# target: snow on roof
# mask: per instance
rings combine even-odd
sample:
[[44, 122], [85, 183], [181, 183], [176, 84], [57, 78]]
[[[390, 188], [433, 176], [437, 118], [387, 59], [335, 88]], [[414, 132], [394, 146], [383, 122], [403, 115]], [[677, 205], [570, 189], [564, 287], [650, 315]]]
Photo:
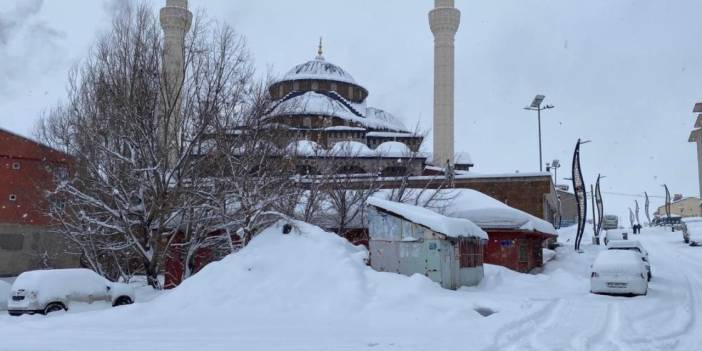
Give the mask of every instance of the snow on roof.
[[[287, 98], [280, 102], [271, 112], [268, 116], [303, 115], [314, 115], [331, 116], [357, 123], [369, 128], [384, 130], [391, 130], [405, 132], [407, 131], [401, 121], [388, 113], [378, 109], [370, 108], [363, 109], [361, 104], [353, 104], [347, 101], [340, 96], [333, 94], [328, 95], [312, 91], [310, 91]], [[351, 108], [358, 109], [358, 111], [353, 112]]]
[[412, 155], [412, 151], [408, 146], [403, 143], [395, 141], [387, 141], [389, 142], [384, 142], [377, 146], [375, 150], [378, 155], [385, 157], [408, 157]]
[[470, 236], [488, 240], [488, 236], [482, 229], [467, 219], [447, 217], [438, 213], [425, 208], [397, 202], [385, 200], [376, 197], [372, 197], [367, 200], [368, 205], [399, 215], [410, 221], [424, 226], [436, 232], [452, 237]]
[[314, 79], [325, 80], [330, 80], [358, 85], [352, 76], [340, 67], [325, 60], [321, 57], [314, 58], [315, 59], [296, 66], [289, 71], [283, 78], [281, 81]]
[[373, 107], [367, 107], [365, 115], [370, 120], [374, 120], [377, 124], [381, 125], [386, 126], [385, 128], [397, 131], [407, 131], [407, 128], [401, 120], [395, 116], [383, 110]]
[[403, 138], [413, 137], [417, 136], [411, 133], [395, 132], [381, 132], [373, 131], [375, 132], [370, 132], [365, 135], [368, 137], [391, 138]]
[[323, 129], [326, 131], [364, 131], [367, 129], [365, 128], [360, 127], [340, 126], [333, 126], [331, 127], [327, 127]]
[[451, 216], [465, 218], [470, 220], [484, 229], [519, 229], [523, 230], [536, 231], [547, 234], [557, 235], [557, 231], [552, 224], [542, 219], [515, 208], [509, 206], [489, 196], [477, 191], [470, 189], [455, 189], [450, 193], [454, 197], [447, 206], [447, 214]]
[[[438, 190], [411, 188], [405, 190], [405, 198], [416, 203], [425, 204], [433, 200], [431, 205], [447, 216], [462, 218], [469, 220], [483, 229], [512, 229], [536, 231], [546, 234], [557, 235], [557, 231], [551, 223], [520, 210], [509, 206], [487, 195], [471, 189], [450, 189]], [[383, 190], [379, 193], [386, 198], [390, 195], [390, 190]]]
[[368, 146], [360, 142], [356, 141], [342, 141], [334, 144], [330, 152], [331, 155], [341, 157], [372, 157], [377, 155], [375, 151], [371, 150]]
[[680, 219], [682, 220], [682, 222], [686, 223], [691, 223], [702, 222], [702, 217], [688, 217]]
[[325, 151], [319, 144], [313, 141], [307, 140], [300, 140], [295, 142], [291, 142], [286, 148], [287, 153], [292, 153], [299, 156], [315, 156], [323, 154]]

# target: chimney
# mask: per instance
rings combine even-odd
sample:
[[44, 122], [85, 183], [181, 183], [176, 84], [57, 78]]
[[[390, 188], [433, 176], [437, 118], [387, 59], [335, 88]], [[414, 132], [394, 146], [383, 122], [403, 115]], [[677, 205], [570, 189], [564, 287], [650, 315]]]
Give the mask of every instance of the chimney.
[[460, 25], [460, 11], [454, 7], [454, 0], [435, 0], [435, 8], [429, 12], [430, 27], [434, 37], [434, 104], [433, 127], [433, 160], [435, 166], [450, 166], [454, 164], [454, 60], [455, 53], [454, 47], [455, 35]]

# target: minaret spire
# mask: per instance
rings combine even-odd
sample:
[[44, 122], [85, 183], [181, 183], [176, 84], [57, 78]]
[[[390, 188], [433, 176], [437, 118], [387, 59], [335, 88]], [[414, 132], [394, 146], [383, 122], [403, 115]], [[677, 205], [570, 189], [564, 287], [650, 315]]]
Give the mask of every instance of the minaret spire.
[[317, 54], [318, 54], [316, 58], [320, 60], [324, 60], [323, 51], [323, 41], [322, 37], [320, 37], [319, 42], [318, 50]]
[[455, 36], [460, 24], [460, 11], [454, 7], [454, 0], [435, 0], [435, 8], [429, 12], [430, 28], [434, 35], [434, 105], [433, 128], [433, 161], [435, 166], [452, 166], [454, 162], [454, 73], [455, 50], [454, 46]]
[[169, 165], [173, 164], [180, 148], [181, 116], [181, 94], [185, 70], [185, 59], [184, 55], [185, 37], [190, 28], [192, 20], [192, 14], [188, 9], [188, 0], [166, 0], [166, 6], [160, 10], [160, 23], [164, 34], [162, 72], [162, 91], [165, 103], [159, 125], [161, 126], [160, 137], [161, 147], [166, 150]]

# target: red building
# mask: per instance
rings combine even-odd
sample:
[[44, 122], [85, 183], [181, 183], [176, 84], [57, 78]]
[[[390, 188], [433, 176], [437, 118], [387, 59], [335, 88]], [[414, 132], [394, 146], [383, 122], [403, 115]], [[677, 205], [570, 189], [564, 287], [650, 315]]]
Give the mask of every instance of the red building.
[[526, 273], [543, 266], [543, 258], [542, 251], [545, 240], [556, 237], [556, 235], [544, 233], [532, 230], [504, 229], [487, 229], [489, 238], [484, 255], [484, 262], [486, 263], [504, 266], [513, 270]]
[[40, 268], [49, 261], [54, 267], [74, 266], [77, 259], [63, 254], [61, 240], [49, 230], [50, 221], [46, 214], [49, 205], [45, 193], [54, 189], [57, 181], [68, 175], [70, 164], [69, 156], [61, 152], [22, 136], [0, 129], [0, 276], [14, 275], [30, 269]]

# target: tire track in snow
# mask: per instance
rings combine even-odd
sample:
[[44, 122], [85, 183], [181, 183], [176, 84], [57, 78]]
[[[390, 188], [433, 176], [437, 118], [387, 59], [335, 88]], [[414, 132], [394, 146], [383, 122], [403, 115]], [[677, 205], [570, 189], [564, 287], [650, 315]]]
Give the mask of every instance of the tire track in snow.
[[[481, 351], [497, 351], [512, 350], [518, 345], [520, 341], [529, 336], [534, 330], [540, 326], [542, 322], [547, 323], [552, 323], [557, 320], [563, 305], [563, 299], [545, 300], [544, 306], [539, 308], [535, 311], [522, 318], [510, 322], [499, 328], [493, 337], [493, 344]], [[521, 348], [517, 350], [529, 350]]]

